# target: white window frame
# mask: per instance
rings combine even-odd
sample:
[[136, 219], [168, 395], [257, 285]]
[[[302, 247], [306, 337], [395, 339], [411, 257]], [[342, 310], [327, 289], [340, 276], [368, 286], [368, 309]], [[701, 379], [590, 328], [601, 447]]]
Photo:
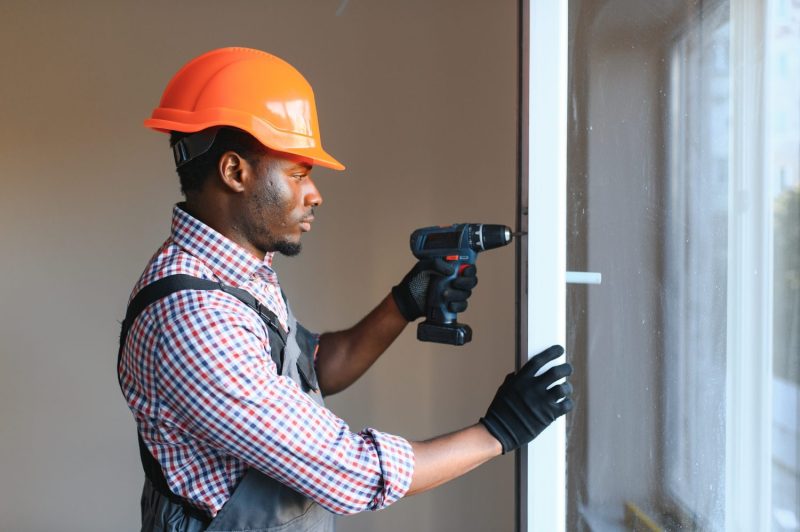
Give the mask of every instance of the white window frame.
[[[520, 6], [521, 59], [520, 64], [520, 175], [518, 227], [529, 234], [519, 247], [518, 287], [521, 301], [518, 318], [519, 342], [518, 363], [522, 364], [533, 355], [554, 344], [564, 345], [566, 336], [566, 205], [568, 0], [522, 0]], [[526, 532], [564, 532], [566, 524], [566, 425], [563, 416], [520, 452], [518, 462], [518, 496], [517, 529]]]

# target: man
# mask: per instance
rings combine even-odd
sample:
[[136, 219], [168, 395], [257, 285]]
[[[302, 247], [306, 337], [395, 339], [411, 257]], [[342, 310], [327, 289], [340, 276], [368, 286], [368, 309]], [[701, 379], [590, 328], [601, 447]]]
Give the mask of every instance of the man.
[[[324, 406], [322, 397], [346, 389], [370, 367], [410, 322], [424, 315], [427, 286], [450, 267], [443, 261], [419, 262], [377, 307], [351, 329], [317, 336], [297, 323], [281, 291], [272, 264], [273, 253], [299, 254], [303, 232], [309, 231], [322, 198], [311, 177], [314, 164], [340, 170], [345, 167], [322, 149], [313, 94], [306, 80], [290, 64], [256, 49], [228, 48], [208, 52], [188, 63], [172, 80], [146, 126], [169, 133], [185, 201], [174, 208], [171, 235], [153, 257], [133, 291], [120, 341], [118, 370], [121, 389], [136, 420], [146, 478], [142, 496], [142, 529], [178, 531], [217, 530], [333, 530], [333, 515], [381, 509], [400, 498], [438, 486], [497, 456], [526, 444], [557, 417], [572, 409], [570, 384], [553, 384], [572, 373], [567, 363], [535, 376], [543, 366], [564, 352], [558, 345], [536, 356], [517, 373], [508, 375], [481, 421], [458, 432], [417, 443], [369, 428], [356, 433]], [[453, 311], [462, 312], [477, 281], [474, 267], [450, 283], [443, 296]]]

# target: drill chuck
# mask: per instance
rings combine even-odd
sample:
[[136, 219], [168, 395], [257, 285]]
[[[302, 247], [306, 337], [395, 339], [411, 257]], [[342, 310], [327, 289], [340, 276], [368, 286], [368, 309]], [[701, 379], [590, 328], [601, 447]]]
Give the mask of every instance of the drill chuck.
[[475, 243], [472, 248], [476, 251], [484, 251], [504, 246], [510, 243], [512, 239], [512, 233], [510, 228], [504, 225], [494, 224], [470, 224], [470, 241]]

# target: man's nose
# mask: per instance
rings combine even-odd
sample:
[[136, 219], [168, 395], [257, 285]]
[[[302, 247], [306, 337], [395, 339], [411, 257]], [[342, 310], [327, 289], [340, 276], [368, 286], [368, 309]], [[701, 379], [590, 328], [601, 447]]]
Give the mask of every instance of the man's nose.
[[307, 188], [305, 192], [304, 201], [305, 205], [308, 205], [314, 207], [318, 207], [323, 203], [323, 199], [319, 191], [313, 181], [309, 178], [307, 181]]

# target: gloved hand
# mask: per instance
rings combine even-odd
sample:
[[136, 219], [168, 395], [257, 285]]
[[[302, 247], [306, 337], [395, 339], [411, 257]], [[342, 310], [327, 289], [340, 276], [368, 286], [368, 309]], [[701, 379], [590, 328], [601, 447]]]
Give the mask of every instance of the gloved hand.
[[[432, 260], [420, 260], [397, 285], [392, 288], [392, 294], [396, 304], [401, 313], [409, 322], [425, 315], [428, 291], [432, 280], [437, 276], [448, 276], [454, 271], [455, 266], [451, 263], [440, 258]], [[471, 290], [477, 285], [476, 266], [470, 265], [457, 277], [450, 282], [443, 292], [442, 296], [450, 311], [458, 313], [465, 311], [467, 307], [467, 300], [471, 294]]]
[[550, 387], [556, 381], [572, 374], [572, 366], [566, 363], [550, 368], [540, 376], [536, 376], [537, 372], [549, 362], [561, 356], [565, 351], [561, 346], [555, 345], [533, 357], [517, 372], [508, 374], [496, 394], [484, 417], [479, 420], [502, 445], [503, 454], [515, 450], [531, 441], [558, 417], [572, 410], [574, 405], [569, 396], [572, 392], [572, 386], [567, 382]]

